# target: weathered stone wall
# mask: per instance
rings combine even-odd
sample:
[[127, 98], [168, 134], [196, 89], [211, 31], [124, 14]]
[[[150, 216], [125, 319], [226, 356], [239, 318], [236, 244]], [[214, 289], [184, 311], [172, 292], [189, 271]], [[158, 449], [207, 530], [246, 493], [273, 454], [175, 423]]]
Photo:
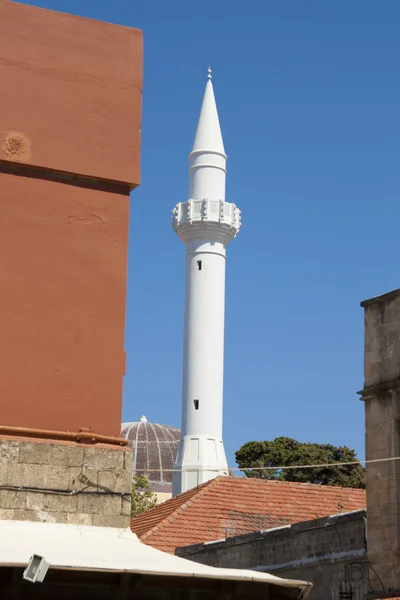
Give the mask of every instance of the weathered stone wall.
[[361, 303], [365, 310], [364, 317], [365, 329], [364, 334], [365, 338], [364, 355], [364, 385], [366, 389], [381, 383], [387, 383], [400, 379], [400, 290], [395, 291]]
[[338, 600], [340, 592], [351, 589], [353, 593], [352, 600], [363, 600], [368, 587], [368, 573], [365, 538], [365, 510], [301, 523], [266, 531], [257, 532], [231, 538], [218, 542], [179, 548], [175, 551], [177, 555], [200, 563], [218, 567], [248, 568], [268, 572], [278, 576], [309, 581], [315, 584], [311, 596], [314, 600]]
[[[364, 302], [365, 316], [364, 389], [361, 393], [365, 404], [366, 443], [366, 460], [375, 460], [393, 458], [400, 455], [400, 289]], [[371, 580], [374, 588], [389, 590], [400, 590], [400, 558], [399, 554], [400, 514], [400, 461], [384, 461], [367, 464], [366, 477], [368, 528], [368, 556], [372, 567]]]
[[85, 445], [6, 440], [2, 439], [0, 443], [0, 519], [39, 521], [117, 527], [128, 527], [131, 506], [132, 456], [130, 450]]

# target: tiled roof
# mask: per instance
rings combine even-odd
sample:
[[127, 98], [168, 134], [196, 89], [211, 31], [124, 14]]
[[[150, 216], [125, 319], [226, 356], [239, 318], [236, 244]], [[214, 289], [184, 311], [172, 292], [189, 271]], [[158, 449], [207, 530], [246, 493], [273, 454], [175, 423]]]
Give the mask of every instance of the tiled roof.
[[167, 552], [174, 553], [176, 547], [206, 542], [260, 530], [272, 528], [331, 515], [365, 508], [366, 504], [365, 490], [330, 486], [234, 477], [216, 478], [200, 486], [166, 501], [150, 511], [131, 519], [131, 529], [144, 543]]

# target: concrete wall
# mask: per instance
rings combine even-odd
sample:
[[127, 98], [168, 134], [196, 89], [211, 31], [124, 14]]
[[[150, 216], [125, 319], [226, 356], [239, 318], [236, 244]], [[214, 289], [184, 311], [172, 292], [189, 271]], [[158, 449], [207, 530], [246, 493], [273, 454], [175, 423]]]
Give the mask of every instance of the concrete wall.
[[2, 439], [0, 443], [0, 519], [22, 520], [78, 524], [115, 527], [128, 527], [131, 507], [132, 463], [132, 452], [126, 449], [63, 443], [45, 443]]
[[172, 492], [155, 492], [155, 493], [157, 497], [157, 504], [160, 504], [168, 500], [172, 497]]
[[[400, 290], [395, 291], [361, 303], [365, 310], [365, 320], [364, 389], [361, 393], [365, 404], [366, 446], [366, 460], [377, 460], [400, 456]], [[400, 591], [400, 557], [399, 553], [400, 517], [400, 461], [385, 461], [367, 464], [366, 473], [367, 506], [368, 522], [368, 555], [372, 568], [370, 577], [374, 587]]]
[[125, 371], [124, 343], [129, 202], [129, 191], [139, 184], [142, 67], [142, 36], [141, 31], [41, 9], [5, 0], [0, 0], [0, 77], [1, 83], [0, 106], [0, 244], [0, 435], [10, 433], [10, 428], [41, 429], [70, 433], [71, 438], [82, 430], [119, 438], [121, 420], [122, 382]]
[[367, 589], [368, 574], [365, 537], [365, 511], [355, 512], [301, 523], [268, 531], [258, 532], [231, 538], [218, 542], [180, 548], [176, 550], [176, 555], [204, 564], [220, 567], [248, 568], [268, 572], [281, 577], [310, 581], [315, 585], [310, 597], [314, 600], [338, 600], [340, 592], [351, 588], [353, 592], [352, 600], [363, 600]]

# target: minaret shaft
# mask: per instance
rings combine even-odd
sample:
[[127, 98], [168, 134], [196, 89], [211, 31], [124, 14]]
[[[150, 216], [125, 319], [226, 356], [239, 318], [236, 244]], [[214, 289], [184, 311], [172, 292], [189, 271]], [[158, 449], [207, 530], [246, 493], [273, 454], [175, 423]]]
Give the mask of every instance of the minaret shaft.
[[193, 148], [189, 157], [190, 167], [189, 201], [177, 204], [173, 212], [173, 228], [186, 245], [185, 303], [182, 390], [182, 417], [181, 440], [173, 474], [173, 495], [183, 492], [219, 475], [229, 475], [222, 437], [224, 350], [225, 281], [226, 245], [236, 236], [240, 226], [240, 212], [235, 205], [225, 202], [226, 159], [211, 80], [209, 75]]
[[213, 199], [225, 199], [226, 171], [226, 156], [222, 154], [216, 153], [210, 151], [206, 152], [192, 152], [189, 156], [190, 165], [189, 174], [190, 178], [189, 185], [189, 198], [202, 200], [204, 198]]
[[[225, 298], [225, 258], [222, 246], [222, 253], [210, 253], [200, 250], [186, 255], [185, 317], [184, 326], [183, 374], [182, 405], [182, 430], [188, 435], [211, 435], [222, 439], [223, 364], [224, 356], [224, 320]], [[194, 400], [198, 400], [197, 409], [194, 404]]]

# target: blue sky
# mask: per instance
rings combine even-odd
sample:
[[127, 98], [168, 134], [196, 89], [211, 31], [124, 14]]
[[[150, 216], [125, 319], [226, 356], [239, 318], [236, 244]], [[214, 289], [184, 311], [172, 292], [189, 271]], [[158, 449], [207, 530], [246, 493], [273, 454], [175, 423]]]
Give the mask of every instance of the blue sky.
[[224, 438], [230, 464], [234, 465], [234, 452], [243, 442], [285, 435], [306, 441], [349, 445], [364, 457], [364, 409], [355, 392], [363, 387], [363, 312], [358, 302], [400, 286], [398, 251], [400, 125], [399, 38], [400, 4], [397, 0], [340, 0], [333, 2], [286, 0], [227, 0], [192, 3], [182, 0], [160, 1], [38, 0], [28, 3], [144, 29], [144, 66], [142, 184], [132, 195], [129, 262], [129, 283], [126, 346], [128, 358], [124, 397], [124, 420], [137, 420], [143, 413], [154, 422], [180, 426], [184, 266], [184, 247], [170, 227], [170, 212], [176, 202], [188, 199], [187, 156], [191, 148], [205, 84], [208, 63], [212, 66], [215, 92], [228, 160], [227, 200], [236, 203], [243, 210], [243, 228], [227, 250], [226, 344]]

